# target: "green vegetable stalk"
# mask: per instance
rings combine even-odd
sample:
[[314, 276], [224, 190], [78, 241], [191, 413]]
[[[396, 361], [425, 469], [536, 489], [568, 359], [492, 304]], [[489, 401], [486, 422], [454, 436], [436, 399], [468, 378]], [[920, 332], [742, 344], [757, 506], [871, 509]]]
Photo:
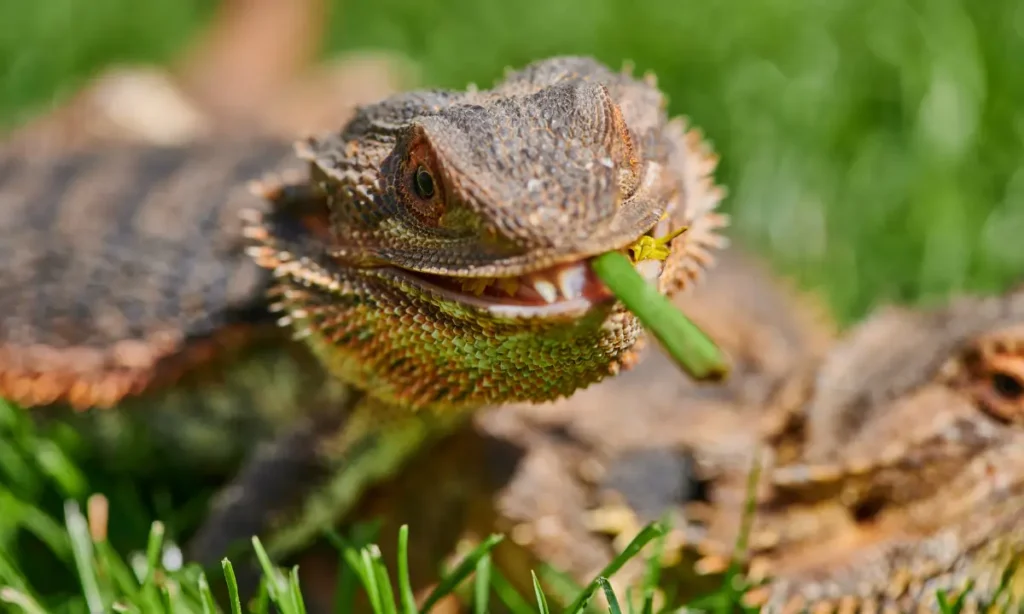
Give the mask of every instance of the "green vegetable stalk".
[[[721, 380], [729, 373], [726, 359], [715, 343], [697, 326], [684, 315], [674, 304], [641, 276], [628, 256], [619, 252], [608, 252], [591, 260], [591, 267], [602, 281], [659, 341], [671, 357], [692, 377], [698, 380]], [[668, 254], [667, 244], [673, 238], [687, 229], [682, 228], [661, 239], [645, 237], [633, 248], [634, 260], [653, 259], [664, 259]]]

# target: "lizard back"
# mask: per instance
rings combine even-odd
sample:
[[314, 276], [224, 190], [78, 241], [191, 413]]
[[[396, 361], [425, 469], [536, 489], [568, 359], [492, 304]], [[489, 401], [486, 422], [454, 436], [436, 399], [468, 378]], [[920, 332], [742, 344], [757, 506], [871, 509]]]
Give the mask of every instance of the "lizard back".
[[270, 319], [263, 302], [270, 275], [245, 256], [239, 210], [260, 204], [247, 184], [270, 170], [285, 170], [293, 153], [282, 141], [238, 141], [223, 143], [200, 143], [182, 147], [110, 146], [53, 158], [37, 158], [0, 151], [0, 260], [6, 264], [0, 271], [0, 396], [31, 406], [65, 400], [76, 407], [108, 406], [213, 354], [211, 344], [236, 344], [247, 336], [239, 332]]

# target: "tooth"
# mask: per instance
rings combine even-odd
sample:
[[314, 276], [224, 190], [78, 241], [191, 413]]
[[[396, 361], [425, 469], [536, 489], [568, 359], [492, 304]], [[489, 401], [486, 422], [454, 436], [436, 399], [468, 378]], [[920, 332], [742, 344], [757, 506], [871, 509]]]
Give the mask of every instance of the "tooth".
[[557, 275], [559, 288], [563, 297], [570, 299], [575, 299], [581, 297], [587, 281], [586, 276], [586, 272], [582, 266], [573, 266], [560, 270]]
[[533, 287], [542, 298], [548, 303], [553, 303], [557, 301], [558, 297], [558, 290], [554, 284], [549, 281], [537, 279], [533, 281]]

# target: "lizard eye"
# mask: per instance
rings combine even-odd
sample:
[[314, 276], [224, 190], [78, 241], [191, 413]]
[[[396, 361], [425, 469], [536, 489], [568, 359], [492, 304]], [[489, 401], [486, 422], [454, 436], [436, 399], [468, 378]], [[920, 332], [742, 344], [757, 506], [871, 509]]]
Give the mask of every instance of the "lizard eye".
[[1024, 357], [1019, 346], [1005, 346], [1000, 343], [992, 343], [972, 355], [967, 364], [969, 381], [973, 378], [974, 384], [968, 384], [968, 388], [985, 411], [999, 420], [1019, 424], [1024, 423]]
[[427, 200], [433, 198], [435, 191], [435, 185], [434, 180], [431, 174], [423, 165], [417, 167], [414, 176], [414, 188], [417, 195], [421, 198]]

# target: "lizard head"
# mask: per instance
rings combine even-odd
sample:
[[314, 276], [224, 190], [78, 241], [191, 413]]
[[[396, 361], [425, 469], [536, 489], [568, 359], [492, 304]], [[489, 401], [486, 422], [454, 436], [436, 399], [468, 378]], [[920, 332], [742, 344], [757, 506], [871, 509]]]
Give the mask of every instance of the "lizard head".
[[[657, 223], [670, 203], [655, 184], [663, 181], [658, 162], [640, 160], [620, 109], [603, 84], [571, 81], [546, 87], [531, 95], [459, 102], [413, 117], [385, 137], [378, 125], [350, 137], [346, 142], [314, 141], [309, 155], [325, 178], [336, 231], [344, 233], [344, 243], [334, 252], [358, 260], [375, 260], [416, 272], [457, 278], [506, 277], [541, 271], [553, 265], [571, 263], [607, 250], [625, 248]], [[356, 147], [378, 148], [380, 160], [373, 177], [352, 177], [347, 155], [336, 156], [338, 150], [352, 151]], [[558, 284], [564, 298], [576, 298], [579, 290], [571, 282]], [[359, 193], [358, 184], [369, 181], [369, 196]], [[529, 302], [529, 297], [511, 293], [510, 298]]]
[[[836, 604], [843, 598], [872, 597], [906, 608], [909, 600], [930, 598], [920, 588], [957, 590], [968, 579], [977, 581], [975, 597], [986, 598], [1008, 566], [1007, 555], [1024, 549], [1024, 402], [1024, 289], [1018, 288], [997, 296], [960, 298], [938, 309], [887, 308], [878, 311], [848, 333], [809, 377], [799, 375], [806, 396], [793, 396], [786, 412], [792, 420], [786, 460], [776, 455], [762, 485], [750, 539], [752, 567], [779, 580], [771, 589], [773, 603]], [[721, 553], [739, 528], [741, 509], [716, 510], [714, 547]], [[731, 501], [728, 493], [711, 497]]]
[[915, 445], [945, 432], [951, 421], [964, 419], [1013, 428], [1024, 426], [1024, 290], [1014, 289], [997, 296], [959, 298], [937, 309], [888, 308], [880, 310], [852, 330], [817, 369], [809, 399], [798, 413], [806, 422], [804, 458], [820, 463], [835, 459], [839, 455], [864, 454], [898, 442]]
[[283, 306], [300, 329], [307, 330], [343, 379], [361, 384], [388, 401], [414, 405], [473, 405], [509, 401], [544, 401], [570, 394], [626, 364], [641, 327], [590, 270], [588, 259], [687, 226], [687, 232], [672, 239], [667, 259], [637, 263], [651, 282], [668, 292], [694, 277], [710, 260], [709, 249], [722, 243], [715, 231], [726, 222], [713, 211], [722, 195], [708, 177], [716, 162], [696, 134], [664, 116], [662, 96], [652, 84], [610, 70], [588, 59], [562, 58], [538, 63], [510, 75], [492, 90], [460, 92], [422, 91], [401, 94], [366, 107], [339, 133], [309, 140], [298, 148], [322, 201], [321, 233], [314, 240], [293, 227], [283, 213], [264, 234], [278, 243], [262, 242], [261, 261], [281, 272]]

